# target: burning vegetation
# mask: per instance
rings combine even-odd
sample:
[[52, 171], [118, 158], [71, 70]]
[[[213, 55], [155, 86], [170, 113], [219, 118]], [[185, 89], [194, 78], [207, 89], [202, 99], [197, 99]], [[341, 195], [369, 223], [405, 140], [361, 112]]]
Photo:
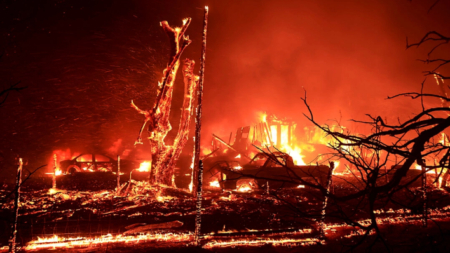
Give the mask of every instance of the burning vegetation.
[[[339, 123], [327, 125], [316, 120], [313, 107], [309, 103], [305, 92], [303, 98], [310, 126], [300, 128], [293, 119], [277, 117], [273, 114], [261, 113], [257, 122], [239, 128], [227, 138], [212, 134], [210, 145], [200, 146], [200, 138], [208, 14], [205, 6], [204, 15], [202, 54], [199, 76], [194, 74], [195, 61], [188, 59], [182, 60], [182, 54], [191, 42], [186, 33], [191, 22], [190, 18], [183, 19], [181, 27], [172, 27], [164, 20], [160, 25], [169, 38], [171, 47], [169, 62], [163, 72], [152, 108], [148, 110], [140, 108], [132, 100], [130, 106], [145, 117], [135, 145], [144, 144], [143, 135], [147, 131], [150, 157], [140, 160], [129, 158], [125, 155], [114, 157], [99, 153], [72, 153], [70, 149], [54, 151], [47, 166], [49, 170], [47, 177], [31, 177], [35, 171], [27, 171], [22, 158], [16, 160], [17, 178], [15, 186], [5, 185], [0, 191], [2, 217], [9, 222], [4, 228], [0, 251], [81, 250], [98, 250], [109, 247], [119, 251], [153, 248], [172, 248], [205, 249], [262, 247], [269, 245], [275, 247], [300, 247], [305, 251], [329, 251], [339, 245], [348, 250], [360, 249], [391, 250], [395, 245], [419, 237], [417, 227], [433, 236], [438, 236], [437, 228], [450, 229], [450, 209], [449, 186], [450, 146], [447, 130], [450, 125], [450, 102], [444, 82], [448, 77], [438, 73], [438, 69], [450, 61], [439, 59], [426, 61], [441, 63], [438, 67], [426, 74], [435, 78], [441, 94], [417, 92], [399, 94], [389, 98], [407, 97], [420, 100], [422, 110], [407, 120], [396, 123], [388, 122], [383, 117], [368, 115], [368, 121], [354, 121], [371, 129], [368, 133], [354, 133]], [[184, 84], [184, 91], [178, 130], [171, 145], [165, 143], [172, 128], [169, 122], [176, 76], [180, 66]], [[436, 32], [429, 32], [419, 42], [406, 47], [419, 46], [428, 42], [440, 42], [437, 47], [449, 42], [449, 38]], [[190, 134], [190, 123], [195, 115], [194, 149], [187, 162], [181, 162]], [[439, 106], [427, 107], [423, 99], [438, 99]], [[400, 233], [406, 233], [405, 238], [394, 237]], [[446, 241], [441, 232], [440, 242]]]

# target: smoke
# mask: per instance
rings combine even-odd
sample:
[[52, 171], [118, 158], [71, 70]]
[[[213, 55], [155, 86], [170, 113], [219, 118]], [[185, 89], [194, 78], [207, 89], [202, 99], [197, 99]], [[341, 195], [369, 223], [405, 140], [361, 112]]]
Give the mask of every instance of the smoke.
[[[446, 25], [450, 20], [441, 10], [433, 10], [433, 15], [427, 15], [426, 4], [402, 2], [318, 1], [269, 1], [259, 4], [247, 0], [243, 4], [234, 2], [216, 8], [212, 2], [210, 24], [212, 41], [209, 45], [208, 65], [206, 71], [204, 117], [207, 132], [213, 132], [224, 135], [242, 125], [248, 124], [255, 112], [266, 111], [282, 117], [294, 118], [301, 126], [310, 124], [303, 115], [307, 110], [300, 98], [306, 96], [317, 121], [330, 124], [330, 119], [340, 121], [345, 126], [356, 129], [347, 119], [364, 119], [365, 114], [385, 116], [393, 122], [399, 116], [402, 120], [421, 110], [419, 102], [403, 99], [388, 101], [385, 97], [399, 93], [420, 90], [424, 69], [430, 68], [415, 60], [426, 57], [427, 48], [405, 50], [405, 38], [418, 41], [427, 31], [437, 29], [450, 35], [450, 29]], [[427, 90], [436, 90], [432, 80], [425, 85]], [[449, 9], [447, 2], [440, 7]]]
[[[225, 139], [239, 127], [257, 122], [257, 115], [261, 112], [294, 119], [301, 130], [310, 124], [303, 115], [307, 111], [301, 99], [306, 94], [317, 121], [324, 123], [335, 120], [356, 131], [360, 131], [346, 120], [353, 118], [362, 120], [366, 113], [385, 116], [389, 122], [407, 118], [420, 109], [419, 102], [403, 99], [391, 101], [385, 97], [402, 92], [419, 91], [424, 71], [432, 68], [416, 60], [425, 57], [430, 48], [424, 47], [405, 50], [405, 38], [417, 42], [427, 31], [434, 30], [450, 36], [449, 1], [442, 1], [427, 15], [429, 4], [424, 1], [360, 1], [354, 0], [286, 1], [209, 1], [205, 0], [185, 1], [138, 1], [116, 2], [69, 1], [56, 4], [24, 1], [16, 1], [7, 8], [0, 5], [1, 33], [5, 54], [0, 63], [0, 73], [5, 81], [13, 83], [19, 81], [28, 88], [16, 94], [0, 109], [4, 114], [0, 130], [5, 157], [12, 157], [8, 152], [44, 162], [55, 149], [80, 150], [84, 153], [97, 152], [121, 153], [121, 149], [131, 149], [143, 120], [129, 105], [132, 98], [142, 109], [149, 109], [154, 101], [157, 83], [168, 60], [168, 42], [159, 25], [159, 21], [168, 20], [171, 25], [181, 24], [183, 18], [192, 16], [193, 20], [187, 32], [193, 42], [182, 56], [196, 60], [198, 69], [200, 56], [203, 7], [208, 4], [210, 10], [206, 60], [202, 132], [202, 142], [208, 146], [212, 132]], [[177, 129], [184, 87], [180, 73], [175, 85], [171, 122], [174, 129], [168, 137], [172, 138]], [[425, 83], [425, 91], [436, 91], [437, 85], [432, 80]], [[434, 101], [425, 101], [425, 106], [433, 106]], [[188, 146], [184, 150], [189, 153], [193, 149]]]

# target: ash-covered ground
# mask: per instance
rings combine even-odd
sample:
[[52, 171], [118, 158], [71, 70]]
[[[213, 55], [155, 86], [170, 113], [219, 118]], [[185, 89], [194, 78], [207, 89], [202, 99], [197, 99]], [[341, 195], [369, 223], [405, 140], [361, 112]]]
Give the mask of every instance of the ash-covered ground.
[[[137, 252], [149, 250], [168, 251], [231, 251], [237, 249], [249, 252], [260, 250], [278, 252], [302, 250], [308, 252], [346, 250], [360, 243], [364, 231], [345, 223], [338, 207], [330, 203], [326, 210], [325, 227], [325, 237], [319, 236], [323, 196], [317, 191], [306, 188], [296, 189], [261, 189], [246, 193], [209, 188], [204, 190], [201, 229], [202, 234], [201, 247], [193, 247], [196, 210], [196, 199], [185, 189], [149, 185], [144, 179], [129, 181], [123, 175], [120, 193], [116, 192], [116, 176], [108, 173], [81, 173], [74, 176], [58, 176], [57, 190], [50, 190], [52, 177], [31, 177], [22, 188], [17, 242], [24, 251], [48, 250], [67, 251], [90, 251]], [[431, 189], [427, 191], [428, 216], [425, 228], [421, 198], [421, 192], [417, 189], [410, 189], [399, 194], [398, 199], [418, 202], [405, 209], [399, 204], [377, 202], [377, 220], [389, 246], [397, 252], [431, 252], [444, 252], [449, 247], [447, 243], [450, 229], [450, 201], [448, 189]], [[1, 213], [3, 223], [0, 229], [2, 250], [6, 250], [9, 236], [9, 223], [12, 219], [13, 198], [3, 198]], [[355, 210], [356, 203], [347, 203], [339, 206], [349, 213], [353, 213], [352, 219], [366, 225], [371, 223], [364, 205]], [[347, 193], [351, 190], [345, 186], [349, 178], [335, 176], [332, 191]], [[57, 247], [44, 247], [45, 242], [36, 242], [38, 238], [51, 238], [56, 235], [63, 242]], [[371, 247], [371, 234], [356, 250], [377, 249], [382, 251], [386, 250], [380, 242]], [[0, 196], [8, 196], [13, 186], [4, 185]], [[145, 230], [132, 230], [147, 225]], [[96, 238], [97, 242], [83, 242]]]

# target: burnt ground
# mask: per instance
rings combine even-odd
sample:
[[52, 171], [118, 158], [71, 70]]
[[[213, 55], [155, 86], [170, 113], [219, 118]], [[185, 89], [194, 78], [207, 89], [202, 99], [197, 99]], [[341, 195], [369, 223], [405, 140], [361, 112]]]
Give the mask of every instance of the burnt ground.
[[[103, 243], [90, 248], [82, 247], [67, 249], [55, 249], [59, 251], [81, 251], [146, 252], [149, 248], [158, 252], [225, 252], [239, 250], [250, 252], [262, 251], [271, 252], [323, 252], [347, 250], [358, 244], [362, 237], [355, 227], [345, 226], [336, 206], [330, 203], [327, 209], [326, 228], [326, 239], [319, 240], [318, 224], [323, 201], [321, 194], [311, 189], [272, 189], [269, 193], [265, 190], [258, 190], [251, 193], [242, 193], [210, 189], [204, 191], [202, 222], [203, 249], [191, 246], [192, 239], [176, 242], [169, 239], [155, 240], [144, 240], [131, 246], [120, 243]], [[73, 176], [64, 176], [58, 177], [56, 192], [49, 192], [51, 178], [35, 177], [25, 182], [22, 188], [18, 235], [18, 243], [23, 246], [39, 237], [51, 237], [55, 235], [68, 238], [116, 236], [125, 233], [127, 226], [135, 224], [159, 224], [176, 221], [182, 222], [181, 226], [174, 228], [161, 228], [150, 231], [158, 234], [177, 233], [191, 236], [195, 228], [196, 203], [186, 190], [160, 187], [150, 187], [143, 181], [134, 181], [129, 188], [126, 184], [118, 196], [115, 192], [116, 180], [115, 176], [103, 173], [90, 173]], [[397, 203], [379, 203], [377, 216], [380, 220], [380, 226], [390, 248], [396, 252], [450, 252], [450, 198], [447, 190], [429, 189], [427, 202], [430, 213], [427, 228], [423, 224], [421, 193], [418, 189], [410, 189], [397, 195]], [[0, 234], [0, 246], [6, 246], [8, 242], [13, 203], [12, 199], [3, 199], [11, 190], [11, 186], [4, 185], [1, 193], [2, 199]], [[355, 202], [340, 206], [348, 213], [352, 213], [354, 220], [362, 221], [368, 218], [365, 204], [359, 205]], [[380, 242], [372, 246], [374, 236], [370, 236], [355, 251], [363, 251], [371, 247], [379, 253], [387, 250]], [[257, 247], [244, 246], [240, 242], [223, 248], [218, 245], [221, 241], [258, 241]], [[344, 194], [349, 191], [340, 180], [336, 178], [333, 191]], [[263, 242], [263, 240], [284, 240], [288, 238], [299, 241], [282, 243]], [[302, 246], [302, 240], [311, 241], [316, 241]], [[401, 206], [407, 201], [409, 208]], [[122, 182], [126, 181], [127, 177], [122, 177]]]

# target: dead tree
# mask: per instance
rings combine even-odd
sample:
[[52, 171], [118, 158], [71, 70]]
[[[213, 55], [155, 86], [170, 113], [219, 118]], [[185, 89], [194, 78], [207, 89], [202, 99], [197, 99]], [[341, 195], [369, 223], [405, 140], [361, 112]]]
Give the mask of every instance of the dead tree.
[[183, 21], [183, 26], [174, 28], [170, 27], [166, 21], [161, 22], [161, 25], [170, 39], [172, 49], [170, 57], [171, 61], [163, 72], [163, 77], [158, 86], [157, 96], [152, 109], [148, 110], [141, 110], [132, 101], [132, 105], [137, 111], [145, 116], [145, 120], [140, 130], [136, 144], [142, 143], [142, 133], [146, 125], [148, 125], [147, 131], [152, 155], [152, 162], [150, 180], [153, 183], [169, 185], [173, 185], [173, 168], [188, 138], [190, 118], [193, 105], [193, 96], [197, 83], [197, 77], [193, 74], [193, 70], [195, 62], [188, 59], [185, 60], [183, 68], [184, 83], [185, 83], [184, 99], [179, 129], [173, 145], [169, 146], [165, 144], [165, 138], [171, 129], [169, 118], [173, 89], [177, 72], [180, 64], [181, 54], [191, 42], [185, 33], [192, 19], [188, 18]]
[[[450, 147], [444, 145], [437, 140], [445, 130], [450, 127], [450, 109], [447, 105], [450, 101], [443, 85], [444, 80], [450, 78], [439, 73], [438, 69], [450, 62], [449, 60], [439, 58], [435, 59], [430, 58], [435, 49], [449, 42], [450, 38], [433, 31], [428, 33], [417, 43], [407, 44], [407, 48], [418, 46], [431, 41], [438, 43], [429, 51], [427, 59], [422, 61], [428, 63], [438, 63], [436, 67], [426, 72], [426, 76], [431, 75], [436, 77], [441, 89], [441, 94], [428, 94], [421, 92], [402, 93], [388, 98], [392, 99], [402, 97], [408, 97], [421, 100], [422, 110], [413, 117], [401, 123], [391, 124], [385, 121], [382, 117], [369, 115], [369, 121], [353, 121], [370, 127], [375, 130], [368, 135], [354, 134], [348, 132], [334, 131], [332, 127], [320, 124], [314, 119], [314, 115], [306, 100], [306, 91], [303, 100], [308, 110], [308, 114], [304, 115], [317, 127], [333, 139], [330, 146], [336, 156], [350, 165], [355, 176], [360, 179], [360, 186], [355, 186], [353, 191], [349, 194], [327, 193], [330, 200], [336, 205], [343, 205], [347, 202], [358, 203], [355, 209], [362, 208], [361, 203], [365, 202], [370, 215], [371, 225], [360, 224], [341, 208], [338, 209], [342, 218], [349, 223], [366, 231], [363, 238], [367, 238], [371, 231], [376, 231], [376, 236], [372, 245], [379, 240], [389, 248], [379, 229], [374, 211], [381, 201], [386, 202], [399, 203], [394, 194], [405, 189], [415, 181], [422, 179], [422, 208], [425, 226], [427, 221], [426, 188], [426, 173], [431, 170], [441, 169], [440, 177], [444, 168], [448, 171], [450, 164]], [[441, 100], [441, 106], [426, 108], [423, 102], [424, 98]], [[416, 163], [423, 168], [418, 175], [412, 178], [407, 177], [408, 173]], [[424, 161], [428, 159], [437, 161], [434, 166], [426, 166]], [[395, 168], [388, 172], [387, 167]]]

